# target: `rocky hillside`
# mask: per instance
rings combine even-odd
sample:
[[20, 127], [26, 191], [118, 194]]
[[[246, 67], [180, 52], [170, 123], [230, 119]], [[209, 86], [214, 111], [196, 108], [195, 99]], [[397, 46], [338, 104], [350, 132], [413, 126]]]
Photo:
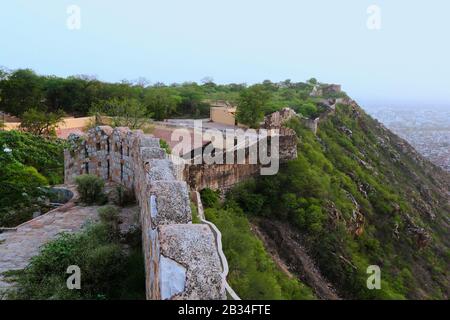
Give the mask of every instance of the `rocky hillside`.
[[[258, 178], [237, 187], [228, 195], [227, 206], [239, 206], [266, 237], [271, 239], [279, 256], [292, 273], [313, 289], [318, 297], [327, 297], [326, 291], [336, 293], [340, 298], [359, 299], [448, 299], [450, 286], [448, 268], [450, 261], [449, 215], [450, 209], [450, 175], [423, 158], [412, 147], [369, 116], [354, 102], [337, 105], [335, 110], [322, 117], [316, 135], [295, 118], [286, 124], [295, 130], [298, 136], [298, 159], [290, 162], [280, 170], [278, 175]], [[367, 267], [371, 265], [378, 265], [381, 271], [381, 290], [369, 290], [366, 283], [368, 276]], [[303, 261], [313, 261], [324, 280], [318, 283], [315, 273], [308, 272], [308, 264]]]

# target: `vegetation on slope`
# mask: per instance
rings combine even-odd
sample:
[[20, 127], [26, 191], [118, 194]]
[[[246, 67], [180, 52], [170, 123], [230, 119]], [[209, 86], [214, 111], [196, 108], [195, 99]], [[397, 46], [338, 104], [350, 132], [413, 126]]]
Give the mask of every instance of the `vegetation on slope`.
[[[237, 202], [247, 215], [256, 215], [289, 222], [295, 225], [304, 240], [305, 245], [318, 264], [323, 274], [334, 284], [342, 297], [366, 299], [445, 298], [449, 297], [448, 266], [450, 262], [447, 214], [449, 210], [446, 197], [448, 190], [448, 176], [421, 158], [404, 142], [386, 130], [356, 106], [342, 105], [337, 108], [336, 115], [331, 115], [322, 121], [317, 136], [293, 119], [289, 124], [299, 135], [298, 158], [284, 166], [276, 176], [262, 177], [236, 187], [227, 197]], [[380, 265], [382, 282], [381, 290], [368, 290], [366, 284], [368, 276], [366, 270], [369, 265]]]
[[278, 269], [274, 262], [265, 250], [263, 244], [252, 232], [247, 218], [241, 209], [234, 204], [230, 202], [222, 206], [218, 203], [217, 199], [213, 201], [213, 193], [207, 189], [203, 194], [208, 194], [207, 200], [205, 206], [214, 203], [215, 205], [206, 209], [205, 214], [207, 219], [215, 224], [221, 231], [222, 235], [223, 249], [228, 261], [230, 269], [228, 277], [228, 281], [231, 286], [242, 299], [254, 299], [258, 300], [267, 299], [283, 299], [287, 300], [304, 299], [313, 299], [314, 297], [310, 289], [296, 279], [290, 278], [284, 273]]

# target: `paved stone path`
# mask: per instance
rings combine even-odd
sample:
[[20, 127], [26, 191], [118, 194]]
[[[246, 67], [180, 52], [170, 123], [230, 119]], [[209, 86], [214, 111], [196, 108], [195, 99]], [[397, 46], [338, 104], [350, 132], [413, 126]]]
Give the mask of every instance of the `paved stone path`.
[[0, 292], [12, 285], [3, 281], [2, 273], [9, 270], [18, 270], [26, 267], [30, 259], [34, 256], [38, 254], [41, 246], [54, 238], [61, 232], [77, 232], [89, 220], [93, 220], [97, 219], [97, 211], [98, 207], [77, 207], [72, 201], [61, 207], [18, 226], [16, 230], [8, 231], [0, 233]]

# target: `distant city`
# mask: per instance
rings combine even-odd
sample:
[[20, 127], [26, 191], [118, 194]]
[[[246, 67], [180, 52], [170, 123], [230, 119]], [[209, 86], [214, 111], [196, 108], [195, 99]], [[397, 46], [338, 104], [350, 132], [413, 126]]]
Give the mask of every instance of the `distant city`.
[[380, 121], [388, 128], [407, 141], [419, 152], [432, 162], [445, 170], [450, 172], [450, 109], [436, 108], [425, 108], [413, 110], [404, 108], [376, 108], [372, 107], [365, 109], [369, 114]]

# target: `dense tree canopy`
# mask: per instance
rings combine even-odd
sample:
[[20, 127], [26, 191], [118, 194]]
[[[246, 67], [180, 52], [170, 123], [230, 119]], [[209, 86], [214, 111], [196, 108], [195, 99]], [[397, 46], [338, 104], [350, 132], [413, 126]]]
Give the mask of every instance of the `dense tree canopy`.
[[81, 75], [64, 78], [53, 76], [42, 76], [29, 69], [8, 70], [0, 68], [0, 110], [20, 117], [26, 111], [33, 108], [46, 112], [56, 112], [62, 109], [67, 115], [78, 116], [87, 116], [92, 108], [108, 101], [135, 101], [143, 105], [156, 121], [171, 117], [184, 117], [205, 118], [209, 117], [210, 101], [219, 100], [225, 100], [240, 106], [238, 116], [242, 123], [247, 123], [252, 126], [256, 126], [263, 115], [267, 114], [285, 107], [290, 107], [299, 112], [305, 112], [304, 116], [312, 116], [317, 101], [309, 97], [314, 81], [305, 83], [288, 80], [276, 83], [266, 80], [261, 83], [250, 87], [245, 84], [215, 84], [211, 78], [205, 78], [201, 84], [193, 82], [187, 82], [180, 84], [173, 84], [155, 83], [150, 85], [145, 81], [110, 83], [99, 81], [94, 77]]
[[176, 93], [173, 89], [163, 87], [159, 88], [155, 88], [154, 90], [149, 90], [145, 93], [144, 98], [144, 103], [147, 108], [148, 112], [152, 114], [153, 118], [156, 120], [163, 120], [169, 117], [175, 113], [179, 104], [182, 100], [182, 97]]
[[40, 105], [42, 104], [44, 97], [43, 93], [44, 83], [40, 77], [35, 74], [32, 70], [26, 69], [20, 69], [6, 76], [6, 79], [1, 81], [0, 86], [1, 94], [0, 109], [15, 115], [20, 115], [29, 108]]

